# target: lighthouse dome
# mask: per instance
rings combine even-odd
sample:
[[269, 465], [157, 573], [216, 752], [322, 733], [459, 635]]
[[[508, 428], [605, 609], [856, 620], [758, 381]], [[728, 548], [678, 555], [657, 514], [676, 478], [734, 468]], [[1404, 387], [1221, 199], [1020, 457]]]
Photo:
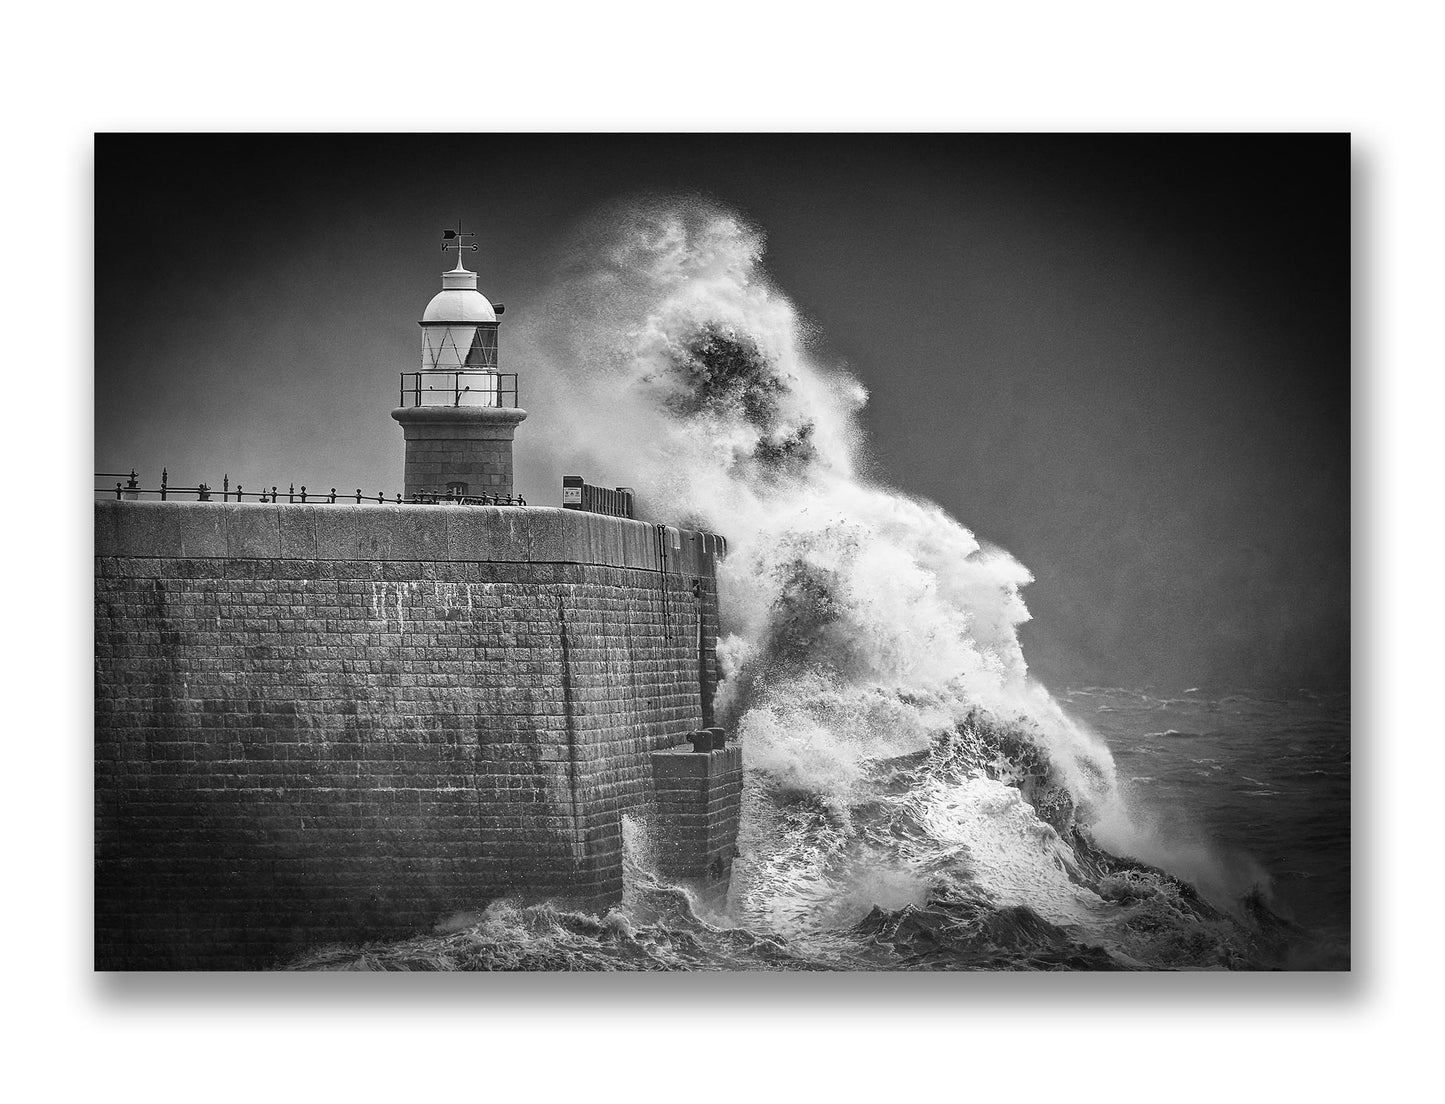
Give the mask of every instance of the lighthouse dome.
[[429, 302], [420, 325], [422, 333], [421, 367], [424, 372], [471, 370], [495, 370], [497, 366], [497, 311], [487, 298], [476, 290], [477, 275], [463, 268], [459, 262], [458, 267], [442, 275], [443, 289]]
[[459, 267], [443, 274], [443, 290], [436, 294], [427, 305], [422, 319], [423, 323], [443, 322], [472, 323], [497, 322], [496, 311], [487, 298], [476, 290], [477, 280], [476, 274]]

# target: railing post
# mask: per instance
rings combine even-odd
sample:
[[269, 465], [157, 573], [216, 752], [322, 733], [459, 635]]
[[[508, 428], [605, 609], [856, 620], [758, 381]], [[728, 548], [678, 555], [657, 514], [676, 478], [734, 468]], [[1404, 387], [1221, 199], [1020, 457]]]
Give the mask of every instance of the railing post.
[[238, 481], [237, 490], [237, 501], [238, 503], [243, 501], [243, 486]]
[[362, 500], [362, 492], [360, 488], [356, 488], [356, 500], [357, 504], [360, 504]]
[[122, 499], [122, 484], [118, 481], [116, 485], [116, 497], [118, 501]]
[[127, 485], [127, 488], [131, 490], [136, 490], [138, 487], [138, 477], [136, 471], [132, 468]]
[[210, 501], [210, 489], [205, 483], [198, 483], [197, 487], [198, 501]]
[[223, 477], [223, 502], [229, 502], [229, 476], [227, 472]]
[[295, 485], [293, 482], [288, 489], [288, 503], [294, 503]]
[[330, 491], [330, 503], [334, 504], [336, 500], [336, 494], [337, 496], [336, 488], [332, 487]]
[[307, 494], [305, 485], [302, 485], [301, 490], [301, 502], [306, 504], [307, 498]]
[[161, 482], [161, 500], [166, 502], [167, 498], [168, 473], [167, 469], [163, 468], [163, 472]]

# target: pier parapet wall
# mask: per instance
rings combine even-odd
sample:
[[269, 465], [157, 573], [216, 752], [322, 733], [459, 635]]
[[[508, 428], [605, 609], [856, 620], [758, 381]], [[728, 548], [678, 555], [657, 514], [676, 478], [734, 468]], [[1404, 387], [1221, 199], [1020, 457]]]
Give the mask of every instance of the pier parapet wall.
[[[99, 968], [261, 967], [323, 942], [401, 936], [430, 929], [440, 917], [505, 896], [599, 909], [621, 899], [623, 814], [658, 824], [658, 792], [653, 757], [711, 722], [716, 673], [718, 536], [603, 515], [543, 508], [106, 502], [96, 504], [96, 949]], [[715, 873], [736, 829], [737, 800], [699, 792], [705, 812], [667, 804], [707, 846], [688, 862]]]

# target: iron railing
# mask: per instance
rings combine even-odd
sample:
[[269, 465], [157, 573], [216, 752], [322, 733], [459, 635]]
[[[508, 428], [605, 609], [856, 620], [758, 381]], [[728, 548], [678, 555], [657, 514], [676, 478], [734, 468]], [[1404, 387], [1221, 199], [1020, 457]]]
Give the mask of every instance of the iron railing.
[[140, 478], [134, 470], [127, 473], [95, 473], [95, 481], [116, 479], [114, 486], [95, 486], [95, 494], [113, 495], [116, 500], [140, 500], [144, 497], [157, 498], [161, 501], [178, 500], [193, 495], [195, 501], [201, 501], [324, 504], [434, 504], [527, 506], [525, 499], [519, 495], [464, 495], [447, 490], [421, 490], [404, 499], [400, 492], [389, 498], [385, 493], [365, 494], [359, 487], [353, 492], [339, 492], [335, 486], [326, 491], [310, 491], [304, 483], [298, 488], [293, 481], [284, 492], [276, 484], [247, 492], [239, 481], [232, 489], [228, 474], [224, 476], [219, 496], [214, 487], [202, 482], [194, 486], [170, 485], [167, 469], [163, 469], [159, 486], [155, 488], [142, 487]]
[[412, 503], [425, 504], [494, 505], [527, 506], [526, 500], [521, 495], [470, 495], [451, 490], [439, 490], [427, 489], [414, 492], [408, 501]]
[[161, 501], [193, 494], [198, 501], [212, 501], [213, 488], [203, 482], [193, 486], [170, 485], [167, 470], [163, 469], [159, 488], [142, 488], [140, 478], [133, 468], [129, 473], [95, 473], [96, 481], [113, 478], [117, 480], [114, 487], [95, 487], [95, 494], [113, 494], [117, 500], [136, 500], [148, 495], [157, 496]]
[[437, 370], [400, 373], [400, 407], [445, 406], [518, 407], [517, 373], [503, 373], [485, 369], [465, 369], [448, 371]]

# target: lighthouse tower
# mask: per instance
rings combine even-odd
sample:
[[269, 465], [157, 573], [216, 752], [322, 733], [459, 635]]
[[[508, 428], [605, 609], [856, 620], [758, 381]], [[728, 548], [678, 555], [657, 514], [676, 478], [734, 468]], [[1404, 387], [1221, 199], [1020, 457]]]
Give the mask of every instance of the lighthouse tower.
[[516, 374], [500, 372], [498, 349], [498, 319], [505, 307], [493, 304], [477, 290], [477, 275], [463, 267], [464, 252], [478, 249], [464, 240], [476, 236], [458, 230], [445, 230], [442, 250], [457, 249], [456, 267], [442, 274], [442, 290], [429, 301], [420, 323], [422, 331], [420, 371], [401, 373], [400, 405], [391, 416], [401, 424], [406, 444], [404, 487], [407, 501], [471, 497], [509, 500], [513, 495], [513, 442], [516, 427], [527, 415], [517, 404]]

